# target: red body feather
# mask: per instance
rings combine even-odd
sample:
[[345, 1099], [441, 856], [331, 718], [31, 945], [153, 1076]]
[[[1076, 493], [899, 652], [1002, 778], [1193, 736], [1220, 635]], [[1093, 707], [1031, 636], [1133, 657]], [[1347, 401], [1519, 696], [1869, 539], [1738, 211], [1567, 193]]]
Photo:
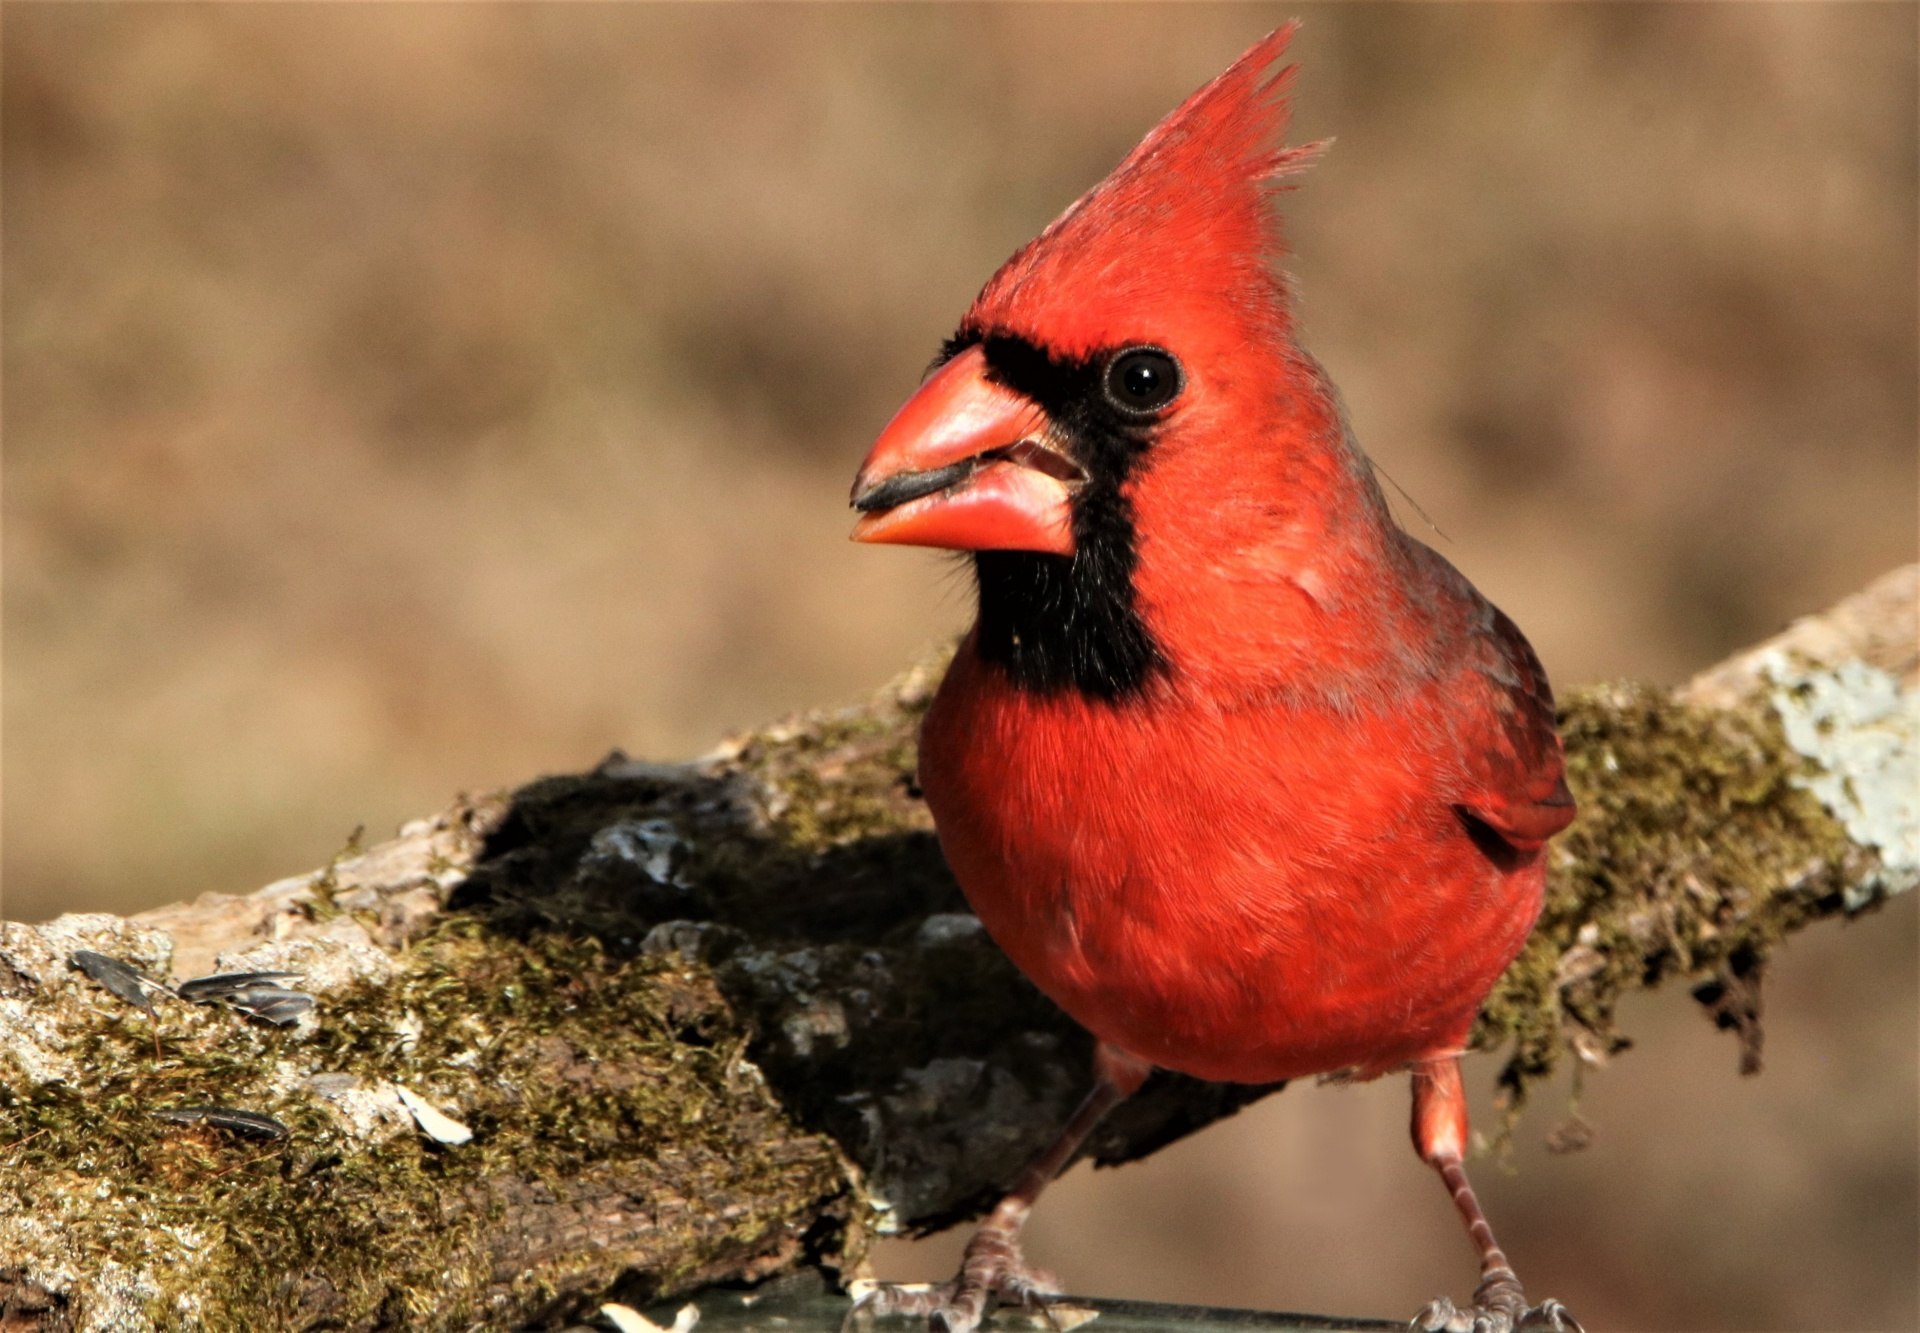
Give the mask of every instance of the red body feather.
[[[1139, 708], [1120, 709], [1072, 695], [1039, 697], [1006, 684], [964, 643], [923, 726], [920, 774], [948, 859], [984, 925], [1025, 974], [1096, 1036], [1151, 1063], [1216, 1080], [1265, 1081], [1347, 1069], [1366, 1075], [1461, 1048], [1480, 1001], [1523, 942], [1538, 912], [1544, 874], [1537, 842], [1570, 818], [1545, 697], [1514, 685], [1540, 679], [1524, 643], [1439, 557], [1401, 537], [1391, 627], [1343, 630], [1394, 670], [1237, 675], [1229, 665], [1264, 628], [1274, 652], [1344, 636], [1305, 596], [1277, 585], [1275, 615], [1194, 620], [1168, 682]], [[1168, 609], [1170, 619], [1206, 610], [1199, 598]], [[1474, 837], [1474, 820], [1511, 839]]]

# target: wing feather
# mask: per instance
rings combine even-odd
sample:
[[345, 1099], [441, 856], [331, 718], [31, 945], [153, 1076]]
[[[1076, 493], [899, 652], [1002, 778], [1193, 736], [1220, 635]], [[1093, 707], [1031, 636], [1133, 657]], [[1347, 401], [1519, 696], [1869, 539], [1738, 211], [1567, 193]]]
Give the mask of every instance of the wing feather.
[[1512, 620], [1492, 604], [1481, 601], [1489, 615], [1485, 633], [1475, 637], [1482, 646], [1472, 670], [1484, 706], [1477, 744], [1465, 745], [1463, 757], [1467, 787], [1459, 808], [1519, 850], [1533, 851], [1567, 827], [1575, 816], [1575, 804], [1564, 777], [1564, 762], [1551, 687], [1536, 654]]

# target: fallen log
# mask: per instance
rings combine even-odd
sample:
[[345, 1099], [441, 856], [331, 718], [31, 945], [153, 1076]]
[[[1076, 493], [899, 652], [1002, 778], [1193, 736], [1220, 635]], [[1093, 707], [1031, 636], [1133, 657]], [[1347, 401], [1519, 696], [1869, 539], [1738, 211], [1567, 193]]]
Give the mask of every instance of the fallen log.
[[[0, 1330], [465, 1328], [562, 1325], [607, 1298], [639, 1303], [809, 1264], [854, 1268], [874, 1234], [930, 1230], [976, 1210], [1058, 1123], [1085, 1083], [1089, 1044], [987, 941], [946, 872], [913, 780], [914, 731], [941, 667], [914, 667], [864, 707], [808, 715], [737, 737], [697, 763], [663, 766], [612, 755], [595, 769], [460, 802], [375, 847], [348, 846], [328, 866], [239, 897], [216, 895], [127, 918], [71, 915], [41, 926], [0, 923]], [[1574, 693], [1561, 709], [1580, 821], [1555, 846], [1541, 926], [1484, 1008], [1475, 1044], [1499, 1053], [1512, 1106], [1564, 1057], [1599, 1065], [1619, 1048], [1614, 1009], [1627, 993], [1679, 978], [1758, 1069], [1763, 964], [1786, 936], [1819, 918], [1862, 913], [1920, 881], [1919, 567], [1908, 567], [1671, 692], [1617, 683]], [[1158, 1075], [1091, 1143], [1101, 1162], [1139, 1157], [1269, 1092]]]

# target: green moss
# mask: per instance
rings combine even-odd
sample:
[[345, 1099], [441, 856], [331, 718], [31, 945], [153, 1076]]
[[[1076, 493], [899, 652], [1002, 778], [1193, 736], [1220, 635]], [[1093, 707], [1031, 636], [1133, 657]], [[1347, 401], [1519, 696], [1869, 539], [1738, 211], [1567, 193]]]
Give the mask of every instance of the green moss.
[[[668, 1190], [708, 1189], [749, 1203], [723, 1220], [690, 1209], [681, 1235], [667, 1212], [645, 1247], [656, 1262], [649, 1294], [667, 1293], [722, 1252], [748, 1253], [811, 1202], [845, 1189], [844, 1166], [827, 1142], [796, 1137], [739, 1074], [743, 1034], [709, 980], [641, 960], [615, 961], [593, 942], [546, 936], [511, 945], [469, 923], [451, 922], [414, 947], [395, 981], [326, 997], [312, 1033], [263, 1029], [216, 1011], [163, 1007], [158, 1061], [149, 1022], [134, 1010], [97, 1007], [69, 1016], [76, 1076], [68, 1082], [30, 1082], [14, 1069], [0, 1088], [0, 1148], [18, 1215], [54, 1218], [91, 1253], [157, 1271], [161, 1288], [148, 1314], [162, 1327], [175, 1326], [182, 1294], [199, 1306], [192, 1325], [212, 1330], [300, 1326], [323, 1312], [342, 1327], [462, 1327], [483, 1319], [503, 1210], [514, 1207], [514, 1182], [538, 1181], [563, 1192], [576, 1176], [659, 1178]], [[303, 1081], [288, 1087], [287, 1061], [309, 1071], [354, 1075], [365, 1088], [402, 1084], [473, 1128], [472, 1143], [446, 1149], [407, 1128], [368, 1140], [353, 1133]], [[153, 1109], [211, 1102], [275, 1115], [293, 1132], [275, 1144], [154, 1120]], [[578, 1254], [542, 1258], [549, 1285], [576, 1268], [610, 1283], [622, 1265], [582, 1236]], [[180, 1218], [195, 1231], [166, 1254], [168, 1218]]]
[[904, 827], [929, 826], [923, 807], [914, 801], [918, 723], [932, 697], [928, 684], [944, 671], [944, 657], [907, 673], [869, 707], [810, 717], [801, 726], [776, 728], [750, 738], [739, 754], [739, 763], [774, 796], [770, 814], [779, 843], [790, 852], [813, 854], [869, 836], [898, 833]]
[[1501, 1081], [1516, 1110], [1530, 1087], [1550, 1074], [1568, 1043], [1596, 1064], [1627, 1043], [1613, 1023], [1619, 997], [1673, 976], [1720, 978], [1723, 985], [1753, 985], [1772, 946], [1811, 917], [1831, 912], [1858, 855], [1838, 823], [1794, 779], [1807, 771], [1765, 705], [1709, 710], [1687, 707], [1650, 688], [1620, 685], [1580, 693], [1561, 710], [1570, 784], [1582, 812], [1571, 830], [1554, 843], [1545, 905], [1534, 936], [1483, 1007], [1475, 1045], [1512, 1044]]

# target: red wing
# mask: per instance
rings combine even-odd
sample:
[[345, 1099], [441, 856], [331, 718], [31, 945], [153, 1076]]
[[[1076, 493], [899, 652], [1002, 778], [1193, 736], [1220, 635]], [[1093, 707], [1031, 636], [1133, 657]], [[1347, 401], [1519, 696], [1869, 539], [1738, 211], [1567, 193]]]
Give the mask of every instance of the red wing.
[[1505, 614], [1487, 603], [1490, 616], [1482, 642], [1487, 650], [1473, 668], [1470, 687], [1489, 704], [1477, 734], [1466, 738], [1464, 765], [1469, 787], [1460, 808], [1521, 851], [1535, 850], [1573, 821], [1576, 808], [1564, 778], [1564, 766], [1551, 689], [1540, 662], [1521, 632]]

